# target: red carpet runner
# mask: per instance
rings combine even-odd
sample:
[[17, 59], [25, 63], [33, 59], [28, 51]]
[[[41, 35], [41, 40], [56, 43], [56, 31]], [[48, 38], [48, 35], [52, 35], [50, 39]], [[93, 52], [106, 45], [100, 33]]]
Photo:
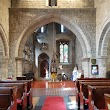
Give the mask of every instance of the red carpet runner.
[[42, 108], [42, 110], [66, 110], [66, 105], [65, 105], [63, 97], [57, 96], [50, 96], [46, 97], [44, 104]]

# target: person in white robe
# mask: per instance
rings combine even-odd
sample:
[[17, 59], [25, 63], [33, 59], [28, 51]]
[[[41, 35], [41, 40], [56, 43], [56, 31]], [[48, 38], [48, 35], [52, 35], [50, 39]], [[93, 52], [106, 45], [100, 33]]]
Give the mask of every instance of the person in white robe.
[[76, 81], [79, 76], [78, 72], [77, 67], [74, 67], [74, 69], [72, 73], [72, 74], [73, 79], [71, 80]]

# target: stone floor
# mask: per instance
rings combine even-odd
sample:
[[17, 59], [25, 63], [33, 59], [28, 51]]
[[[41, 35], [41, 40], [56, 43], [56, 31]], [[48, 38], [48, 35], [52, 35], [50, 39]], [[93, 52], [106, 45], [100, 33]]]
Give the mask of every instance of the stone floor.
[[75, 97], [76, 92], [75, 88], [74, 83], [75, 82], [71, 81], [55, 82], [41, 81], [40, 81], [35, 81], [32, 86], [33, 88], [32, 87], [33, 99], [33, 110], [42, 110], [42, 107], [44, 103], [46, 96], [62, 96], [66, 105], [67, 110], [77, 110], [77, 107], [75, 99], [76, 95]]

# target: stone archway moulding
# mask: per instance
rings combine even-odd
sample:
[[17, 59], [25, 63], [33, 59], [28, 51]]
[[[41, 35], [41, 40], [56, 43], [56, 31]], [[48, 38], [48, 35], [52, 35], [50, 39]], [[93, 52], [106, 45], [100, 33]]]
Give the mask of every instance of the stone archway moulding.
[[110, 20], [109, 18], [106, 22], [106, 24], [105, 22], [100, 36], [98, 47], [98, 57], [103, 56], [108, 56], [107, 53], [108, 45], [110, 37]]
[[108, 48], [109, 44], [108, 46], [110, 39], [110, 19], [106, 20], [106, 21], [103, 26], [100, 36], [98, 47], [98, 55], [97, 53], [98, 57], [97, 55], [98, 59], [99, 70], [99, 74], [100, 72], [99, 77], [106, 77], [106, 74], [105, 74], [107, 71], [107, 65], [106, 67], [108, 55], [107, 52], [108, 54], [107, 50], [108, 52]]
[[15, 57], [22, 57], [22, 55], [23, 49], [27, 40], [32, 34], [34, 31], [42, 26], [52, 22], [57, 22], [55, 23], [63, 24], [65, 26], [75, 34], [79, 41], [81, 45], [83, 52], [83, 58], [91, 57], [91, 49], [86, 37], [80, 28], [80, 27], [77, 26], [74, 22], [73, 20], [72, 23], [70, 22], [69, 21], [66, 17], [62, 17], [59, 15], [51, 14], [53, 15], [49, 15], [43, 16], [37, 20], [35, 21], [37, 22], [35, 22], [25, 29], [25, 31], [23, 31], [18, 40], [15, 51]]
[[9, 48], [7, 38], [4, 30], [1, 24], [0, 25], [0, 35], [3, 43], [4, 49], [4, 54], [6, 59], [10, 58], [9, 57]]

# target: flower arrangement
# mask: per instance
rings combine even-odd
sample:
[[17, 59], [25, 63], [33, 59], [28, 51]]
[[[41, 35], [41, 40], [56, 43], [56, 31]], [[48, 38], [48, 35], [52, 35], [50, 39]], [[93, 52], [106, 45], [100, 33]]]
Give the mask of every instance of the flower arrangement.
[[57, 74], [55, 73], [51, 73], [51, 76], [53, 83], [57, 77]]

